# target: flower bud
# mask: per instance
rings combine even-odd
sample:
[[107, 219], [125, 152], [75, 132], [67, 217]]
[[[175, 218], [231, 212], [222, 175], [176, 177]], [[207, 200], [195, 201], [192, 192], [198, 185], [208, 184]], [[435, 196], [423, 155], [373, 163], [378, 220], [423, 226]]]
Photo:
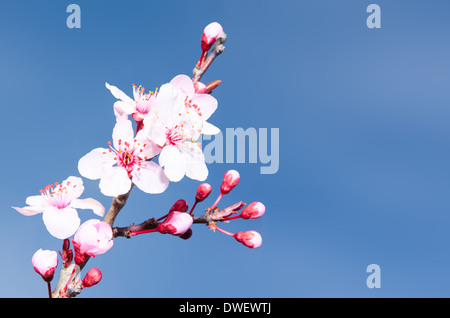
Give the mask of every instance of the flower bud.
[[262, 243], [262, 239], [261, 235], [257, 232], [252, 230], [251, 231], [241, 232], [237, 232], [234, 236], [237, 241], [241, 243], [250, 248], [259, 248]]
[[193, 223], [193, 218], [189, 213], [174, 211], [168, 214], [167, 218], [163, 222], [158, 225], [158, 231], [163, 234], [181, 235], [188, 231]]
[[200, 82], [195, 82], [194, 84], [195, 94], [206, 94], [207, 92], [207, 86], [204, 84]]
[[209, 50], [214, 43], [215, 43], [219, 36], [223, 33], [223, 29], [221, 25], [220, 24], [216, 22], [212, 22], [205, 27], [201, 40], [201, 47], [203, 51], [205, 51]]
[[265, 212], [265, 206], [260, 202], [254, 202], [250, 204], [245, 208], [243, 210], [241, 213], [241, 218], [246, 219], [256, 219], [262, 216]]
[[196, 201], [201, 202], [207, 198], [211, 192], [212, 188], [210, 184], [206, 183], [201, 183], [197, 189], [196, 198], [195, 196]]
[[170, 210], [169, 213], [175, 211], [182, 212], [186, 212], [188, 209], [188, 205], [186, 201], [182, 199], [180, 199], [176, 201]]
[[38, 249], [40, 250], [36, 251], [32, 258], [33, 267], [36, 272], [41, 275], [45, 282], [49, 282], [52, 280], [58, 263], [57, 253], [54, 251]]
[[60, 251], [59, 253], [63, 261], [63, 266], [66, 267], [70, 265], [73, 259], [73, 252], [70, 248], [70, 240], [66, 238], [65, 240], [64, 238], [62, 249], [62, 254]]
[[99, 283], [102, 278], [102, 274], [100, 270], [96, 268], [91, 268], [86, 274], [82, 282], [84, 288], [85, 287], [90, 287], [98, 283]]
[[239, 182], [240, 178], [240, 175], [238, 171], [234, 170], [228, 170], [224, 175], [222, 184], [220, 189], [222, 194], [226, 194], [230, 192]]
[[109, 250], [113, 245], [113, 233], [110, 225], [97, 219], [92, 219], [83, 223], [76, 232], [72, 241], [75, 251], [75, 261], [78, 265], [82, 263], [87, 255], [92, 256], [102, 254]]

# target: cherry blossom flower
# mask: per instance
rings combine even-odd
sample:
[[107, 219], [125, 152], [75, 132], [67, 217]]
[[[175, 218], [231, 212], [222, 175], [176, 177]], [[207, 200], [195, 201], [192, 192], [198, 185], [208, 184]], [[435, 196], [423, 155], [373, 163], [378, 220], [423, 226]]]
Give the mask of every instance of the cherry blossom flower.
[[161, 193], [165, 191], [168, 186], [169, 181], [161, 167], [157, 164], [148, 160], [155, 156], [160, 150], [157, 146], [150, 141], [149, 142], [141, 129], [134, 137], [132, 122], [124, 117], [119, 117], [113, 130], [113, 146], [109, 143], [111, 149], [101, 148], [97, 148], [93, 150], [80, 159], [78, 163], [78, 168], [81, 175], [92, 180], [100, 179], [99, 187], [102, 193], [107, 196], [116, 196], [127, 193], [130, 189], [133, 182], [138, 188], [147, 193]]
[[57, 238], [64, 239], [74, 234], [80, 224], [80, 220], [78, 216], [77, 208], [84, 209], [92, 209], [94, 213], [100, 216], [104, 215], [105, 210], [101, 203], [91, 198], [82, 199], [78, 199], [84, 190], [82, 179], [78, 177], [71, 176], [60, 184], [50, 185], [41, 190], [41, 195], [31, 196], [27, 197], [26, 202], [27, 206], [22, 208], [12, 207], [22, 214], [28, 216], [34, 215], [39, 213], [43, 213], [43, 221], [48, 231]]
[[116, 117], [132, 115], [136, 122], [142, 121], [145, 116], [154, 108], [156, 92], [152, 92], [146, 93], [144, 87], [133, 84], [133, 99], [131, 98], [118, 88], [107, 83], [104, 85], [109, 89], [113, 96], [120, 100], [114, 103], [114, 110]]
[[102, 221], [95, 219], [90, 219], [82, 224], [76, 232], [72, 241], [75, 251], [75, 263], [80, 264], [84, 261], [86, 256], [94, 257], [104, 253], [110, 249], [113, 245], [113, 233], [110, 225]]
[[32, 258], [32, 264], [35, 271], [42, 276], [45, 282], [50, 282], [53, 278], [58, 262], [57, 254], [55, 251], [45, 250], [41, 248], [35, 252]]
[[206, 90], [206, 86], [201, 83], [193, 83], [189, 76], [181, 74], [173, 78], [170, 83], [184, 94], [184, 98], [185, 106], [189, 114], [197, 115], [202, 121], [202, 128], [201, 133], [207, 135], [217, 135], [220, 131], [218, 128], [207, 121], [217, 108], [218, 104], [217, 100], [209, 94], [205, 94]]
[[185, 106], [185, 95], [172, 84], [168, 83], [161, 86], [156, 101], [156, 111], [155, 116], [149, 116], [144, 119], [144, 126], [143, 130], [150, 140], [157, 144], [161, 149], [159, 156], [159, 164], [164, 167], [164, 171], [169, 180], [175, 182], [180, 181], [185, 175], [192, 179], [203, 181], [207, 178], [208, 172], [200, 144], [196, 142], [200, 136], [202, 129], [202, 122], [195, 111], [190, 116]]

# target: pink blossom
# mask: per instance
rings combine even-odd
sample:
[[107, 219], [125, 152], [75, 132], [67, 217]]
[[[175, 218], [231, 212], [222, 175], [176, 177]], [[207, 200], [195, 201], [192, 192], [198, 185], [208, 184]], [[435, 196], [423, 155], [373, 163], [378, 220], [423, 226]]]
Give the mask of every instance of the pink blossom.
[[32, 264], [35, 271], [42, 276], [42, 277], [46, 282], [50, 282], [53, 278], [58, 262], [57, 253], [54, 251], [38, 249], [34, 254], [32, 258]]
[[240, 179], [240, 175], [238, 171], [234, 170], [229, 170], [224, 174], [223, 181], [221, 187], [221, 192], [222, 194], [226, 194], [228, 193], [239, 183]]
[[210, 184], [206, 183], [203, 183], [198, 186], [195, 199], [199, 202], [201, 202], [207, 198], [211, 192], [212, 188]]
[[86, 274], [82, 281], [83, 287], [90, 287], [98, 283], [99, 283], [102, 278], [102, 274], [100, 270], [96, 268], [91, 268]]
[[201, 40], [201, 47], [203, 51], [208, 50], [209, 50], [211, 46], [215, 43], [219, 36], [223, 33], [223, 29], [221, 25], [220, 24], [216, 22], [212, 22], [205, 27]]
[[90, 179], [100, 179], [99, 187], [103, 194], [109, 196], [116, 196], [127, 193], [130, 189], [133, 182], [138, 188], [147, 193], [162, 193], [168, 188], [169, 181], [161, 167], [157, 164], [148, 160], [157, 155], [160, 150], [157, 146], [147, 139], [142, 130], [140, 130], [135, 137], [131, 121], [123, 117], [117, 119], [113, 132], [113, 145], [109, 144], [111, 149], [97, 148], [93, 150], [80, 159], [78, 163], [78, 168], [81, 175]]
[[115, 86], [110, 85], [107, 83], [105, 83], [106, 87], [110, 90], [113, 96], [120, 100], [114, 103], [114, 110], [117, 118], [118, 117], [126, 115], [132, 115], [136, 121], [142, 121], [145, 116], [154, 108], [155, 104], [155, 97], [156, 93], [152, 92], [146, 93], [144, 87], [133, 84], [133, 99], [127, 96], [125, 93]]
[[243, 209], [240, 216], [244, 219], [256, 219], [262, 216], [265, 212], [265, 206], [260, 202], [253, 202]]
[[189, 230], [193, 223], [193, 219], [191, 215], [184, 212], [180, 212], [174, 211], [170, 212], [165, 221], [164, 221], [158, 225], [158, 231], [164, 234], [181, 235]]
[[207, 90], [205, 85], [197, 82], [195, 85], [189, 76], [181, 74], [173, 78], [170, 83], [177, 89], [182, 92], [184, 99], [185, 106], [188, 112], [188, 115], [197, 116], [202, 122], [201, 133], [207, 135], [215, 135], [220, 132], [219, 128], [211, 124], [207, 121], [218, 107], [218, 102], [211, 94], [205, 94]]
[[102, 254], [109, 250], [113, 245], [113, 233], [110, 225], [97, 219], [90, 219], [82, 224], [76, 232], [72, 241], [75, 249], [75, 260], [77, 264], [81, 264], [85, 255], [92, 256]]
[[192, 179], [202, 181], [207, 178], [208, 172], [201, 146], [197, 141], [202, 131], [202, 122], [199, 115], [195, 112], [189, 111], [185, 106], [185, 95], [177, 89], [170, 82], [161, 86], [156, 102], [156, 111], [153, 116], [149, 116], [144, 119], [144, 127], [139, 133], [143, 133], [160, 148], [159, 163], [164, 169], [164, 173], [170, 181], [177, 182], [181, 180], [185, 175]]
[[74, 234], [80, 225], [80, 221], [76, 208], [85, 209], [92, 209], [94, 213], [100, 216], [104, 215], [105, 210], [101, 203], [91, 198], [83, 199], [78, 199], [84, 190], [82, 179], [78, 177], [71, 176], [60, 184], [50, 185], [41, 190], [41, 195], [27, 197], [26, 202], [28, 206], [22, 208], [12, 207], [20, 213], [27, 216], [43, 213], [43, 221], [48, 231], [54, 236], [60, 239], [64, 239]]
[[260, 234], [258, 232], [251, 230], [252, 231], [241, 232], [237, 232], [234, 236], [237, 241], [240, 242], [246, 246], [250, 248], [258, 248], [261, 246], [262, 242], [262, 238]]

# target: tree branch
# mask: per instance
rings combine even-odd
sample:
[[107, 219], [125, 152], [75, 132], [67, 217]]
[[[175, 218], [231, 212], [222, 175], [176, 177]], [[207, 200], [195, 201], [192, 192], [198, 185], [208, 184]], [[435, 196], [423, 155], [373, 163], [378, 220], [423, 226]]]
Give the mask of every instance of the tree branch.
[[196, 66], [193, 71], [193, 80], [192, 78], [193, 83], [199, 82], [204, 74], [207, 70], [216, 57], [220, 55], [225, 49], [225, 47], [223, 44], [226, 40], [227, 36], [224, 32], [217, 40], [215, 44], [207, 58], [203, 61], [202, 61], [201, 65], [196, 65]]

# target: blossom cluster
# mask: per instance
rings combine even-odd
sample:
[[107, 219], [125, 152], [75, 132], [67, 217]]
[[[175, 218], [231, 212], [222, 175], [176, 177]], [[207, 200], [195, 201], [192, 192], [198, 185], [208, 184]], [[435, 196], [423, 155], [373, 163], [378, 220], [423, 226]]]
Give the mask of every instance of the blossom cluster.
[[[206, 85], [199, 81], [195, 81], [185, 74], [179, 74], [153, 91], [146, 91], [144, 87], [133, 84], [130, 96], [116, 86], [106, 83], [106, 87], [116, 99], [112, 107], [115, 117], [112, 138], [107, 147], [99, 147], [90, 151], [78, 161], [78, 171], [82, 177], [99, 181], [100, 192], [105, 196], [116, 197], [129, 193], [134, 185], [145, 193], [156, 194], [164, 192], [171, 182], [178, 182], [185, 177], [202, 182], [208, 178], [208, 170], [199, 140], [202, 135], [214, 135], [220, 132], [219, 128], [208, 121], [218, 107], [218, 102], [211, 92], [221, 81], [215, 81]], [[80, 177], [71, 176], [60, 183], [51, 184], [40, 190], [40, 194], [26, 197], [26, 207], [12, 207], [25, 216], [41, 214], [45, 225], [50, 234], [63, 242], [61, 256], [63, 269], [70, 271], [70, 277], [63, 288], [59, 290], [58, 297], [70, 297], [79, 293], [83, 288], [92, 286], [99, 282], [102, 276], [97, 268], [90, 269], [82, 280], [76, 276], [89, 258], [107, 252], [113, 245], [114, 235], [112, 225], [94, 218], [81, 224], [77, 209], [90, 209], [98, 217], [105, 217], [105, 209], [100, 202], [92, 198], [80, 198], [84, 190], [83, 181]], [[240, 177], [238, 171], [230, 170], [224, 176], [219, 196], [212, 206], [207, 209], [205, 222], [210, 228], [234, 237], [237, 241], [251, 248], [258, 248], [263, 240], [256, 231], [239, 232], [233, 234], [218, 227], [217, 222], [226, 222], [238, 218], [247, 219], [260, 217], [266, 209], [260, 202], [251, 203], [237, 216], [237, 211], [243, 207], [243, 203], [232, 209], [219, 210], [217, 206], [222, 196], [228, 193], [238, 184]], [[207, 183], [201, 183], [197, 190], [194, 204], [189, 212], [186, 200], [177, 200], [168, 213], [151, 224], [150, 228], [129, 231], [128, 236], [154, 232], [175, 235], [187, 240], [192, 234], [191, 226], [195, 222], [193, 213], [195, 206], [207, 198], [213, 188]], [[32, 257], [33, 268], [48, 283], [50, 296], [50, 285], [59, 262], [56, 251], [39, 249]], [[196, 67], [200, 68], [205, 65], [209, 50], [223, 33], [221, 25], [215, 22], [205, 27], [201, 40], [202, 55]]]

